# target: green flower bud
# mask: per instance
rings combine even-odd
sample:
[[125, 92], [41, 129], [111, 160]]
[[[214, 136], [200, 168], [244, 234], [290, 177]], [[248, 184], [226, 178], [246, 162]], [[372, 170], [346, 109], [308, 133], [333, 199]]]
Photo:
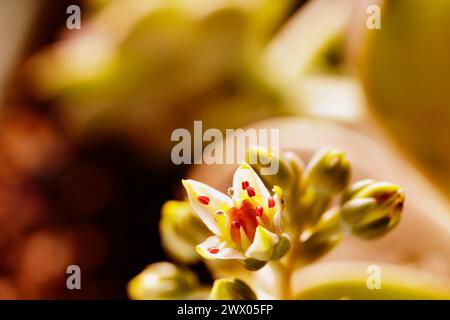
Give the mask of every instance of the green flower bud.
[[246, 283], [241, 280], [237, 279], [220, 279], [215, 281], [210, 295], [210, 300], [257, 300], [256, 294], [253, 291]]
[[329, 206], [334, 195], [342, 191], [348, 183], [350, 176], [350, 165], [344, 153], [341, 151], [329, 149], [320, 149], [312, 158], [305, 169], [301, 182], [301, 196], [299, 200], [298, 210], [301, 212], [299, 224], [308, 226], [317, 224], [319, 220]]
[[128, 293], [131, 299], [140, 300], [155, 300], [178, 299], [189, 299], [200, 287], [196, 275], [187, 269], [175, 265], [167, 262], [159, 262], [150, 265], [143, 271], [129, 282], [128, 287]]
[[205, 239], [210, 233], [206, 226], [194, 212], [190, 204], [187, 202], [171, 200], [166, 202], [163, 206], [161, 211], [160, 230], [161, 239], [163, 247], [172, 258], [183, 263], [193, 263], [201, 259], [194, 248]]
[[304, 164], [300, 157], [296, 154], [293, 152], [288, 151], [283, 153], [284, 157], [289, 164], [292, 171], [294, 175], [294, 178], [295, 182], [300, 182], [300, 180], [304, 170]]
[[314, 192], [324, 194], [333, 194], [341, 192], [347, 185], [350, 177], [350, 173], [351, 169], [350, 164], [345, 155], [342, 151], [330, 149], [321, 149], [313, 156], [305, 169], [302, 179], [302, 185], [304, 189], [312, 189]]
[[398, 224], [400, 220], [405, 198], [403, 192], [399, 186], [388, 182], [379, 182], [367, 180], [353, 185], [342, 197], [347, 200], [341, 206], [341, 213], [343, 220], [352, 233], [362, 238], [369, 239], [378, 238], [394, 228]]
[[299, 244], [297, 248], [298, 252], [298, 262], [302, 264], [307, 264], [321, 257], [335, 247], [342, 239], [341, 222], [340, 207], [335, 207], [328, 210], [322, 215], [317, 223], [312, 226], [305, 228], [301, 234], [299, 240]]
[[275, 150], [256, 146], [252, 146], [247, 150], [246, 157], [246, 161], [261, 178], [266, 185], [271, 187], [276, 185], [280, 186], [283, 190], [289, 190], [293, 184], [300, 180], [299, 178], [303, 169], [303, 166], [300, 159], [294, 153], [281, 153]]
[[377, 181], [370, 179], [366, 179], [358, 181], [349, 187], [343, 194], [341, 198], [341, 204], [345, 203], [346, 202], [350, 199], [357, 193], [370, 184], [371, 184]]

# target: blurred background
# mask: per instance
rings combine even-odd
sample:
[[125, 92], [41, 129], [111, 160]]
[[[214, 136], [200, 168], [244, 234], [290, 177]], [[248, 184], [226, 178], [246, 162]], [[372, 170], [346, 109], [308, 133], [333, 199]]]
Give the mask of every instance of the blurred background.
[[[161, 248], [158, 225], [162, 203], [173, 198], [183, 199], [180, 178], [190, 175], [226, 191], [231, 169], [202, 165], [174, 165], [170, 159], [172, 130], [179, 128], [193, 129], [193, 120], [203, 120], [203, 128], [279, 128], [282, 148], [297, 151], [306, 161], [319, 147], [328, 146], [344, 149], [354, 165], [354, 179], [365, 177], [390, 180], [402, 186], [408, 195], [403, 222], [390, 236], [369, 244], [349, 238], [323, 262], [356, 260], [395, 264], [438, 276], [447, 281], [450, 276], [450, 141], [450, 2], [445, 0], [88, 0], [81, 1], [18, 0], [0, 0], [0, 299], [125, 299], [127, 282], [151, 262], [170, 259]], [[66, 267], [71, 264], [78, 264], [82, 271], [82, 290], [66, 290]], [[71, 4], [81, 8], [80, 29], [68, 29], [73, 11], [66, 11]], [[211, 280], [204, 266], [199, 263], [192, 266], [206, 283]]]

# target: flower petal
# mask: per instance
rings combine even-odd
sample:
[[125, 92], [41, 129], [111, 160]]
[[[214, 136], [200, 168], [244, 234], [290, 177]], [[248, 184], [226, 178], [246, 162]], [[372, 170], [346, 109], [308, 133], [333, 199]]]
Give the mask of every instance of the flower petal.
[[272, 191], [275, 193], [274, 197], [273, 197], [275, 205], [271, 211], [269, 208], [269, 214], [270, 214], [269, 218], [272, 219], [272, 222], [275, 229], [278, 234], [282, 233], [281, 232], [282, 226], [282, 212], [284, 208], [283, 197], [283, 192], [281, 188], [277, 186], [274, 186]]
[[[251, 167], [247, 163], [243, 163], [236, 171], [233, 178], [233, 199], [236, 203], [240, 204], [244, 200], [250, 198], [249, 194], [252, 195], [254, 190], [255, 195], [252, 198], [257, 202], [266, 201], [270, 195], [269, 191], [264, 184], [261, 179]], [[247, 182], [249, 187], [253, 188], [252, 192], [243, 188], [247, 186]]]
[[196, 246], [197, 252], [203, 257], [207, 259], [245, 259], [244, 255], [238, 250], [227, 245], [227, 243], [223, 241], [223, 242], [216, 236], [211, 236], [202, 243]]
[[233, 206], [233, 200], [226, 195], [202, 183], [192, 180], [182, 180], [183, 184], [187, 191], [190, 202], [193, 209], [205, 224], [214, 234], [219, 235], [224, 231], [218, 226], [217, 211], [221, 210], [225, 212]]
[[262, 226], [258, 226], [256, 230], [254, 241], [248, 249], [245, 254], [246, 257], [253, 258], [262, 261], [268, 261], [271, 257], [275, 246], [279, 241], [279, 236], [276, 234], [269, 231]]

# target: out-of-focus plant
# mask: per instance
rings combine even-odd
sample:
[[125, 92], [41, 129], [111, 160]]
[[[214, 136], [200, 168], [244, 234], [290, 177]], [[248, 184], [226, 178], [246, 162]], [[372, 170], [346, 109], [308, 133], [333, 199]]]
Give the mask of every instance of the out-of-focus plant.
[[[288, 112], [285, 93], [266, 71], [261, 60], [261, 53], [265, 44], [298, 0], [217, 1], [201, 0], [194, 1], [188, 0], [120, 0], [97, 4], [95, 13], [83, 20], [82, 32], [65, 39], [32, 58], [28, 70], [37, 96], [55, 101], [66, 121], [77, 132], [120, 131], [131, 137], [139, 145], [150, 151], [153, 161], [160, 160], [170, 146], [170, 134], [176, 128], [191, 126], [193, 120], [201, 118], [206, 127], [225, 128], [242, 126], [250, 121]], [[166, 136], [166, 140], [147, 138], [151, 136]]]
[[178, 261], [185, 263], [192, 263], [197, 262], [200, 258], [195, 249], [195, 245], [204, 240], [208, 234], [208, 229], [201, 221], [195, 213], [191, 206], [188, 202], [172, 200], [165, 203], [162, 208], [161, 212], [160, 229], [162, 244], [168, 254]]
[[197, 277], [194, 273], [183, 267], [166, 262], [159, 262], [149, 266], [129, 283], [128, 290], [130, 297], [134, 299], [156, 299], [160, 300], [171, 299], [194, 299], [205, 298], [209, 291], [201, 287]]
[[355, 7], [360, 0], [313, 0], [307, 2], [302, 8], [295, 13], [272, 39], [266, 48], [264, 56], [265, 63], [272, 72], [278, 76], [278, 80], [289, 91], [290, 95], [297, 103], [293, 103], [294, 107], [300, 107], [300, 113], [328, 118], [353, 124], [362, 113], [358, 87], [346, 60], [345, 51], [347, 39], [345, 35], [355, 11]]
[[[396, 140], [399, 146], [412, 156], [423, 169], [446, 194], [450, 196], [450, 153], [449, 142], [446, 137], [450, 137], [450, 93], [448, 89], [450, 82], [450, 2], [435, 0], [430, 1], [414, 0], [379, 0], [375, 1], [361, 1], [361, 15], [355, 19], [349, 40], [352, 54], [371, 108]], [[381, 29], [368, 29], [365, 25], [367, 15], [362, 14], [369, 4], [378, 4], [380, 9]]]
[[[240, 299], [271, 298], [289, 299], [315, 297], [326, 296], [326, 284], [319, 282], [317, 287], [308, 287], [306, 292], [299, 291], [294, 282], [294, 275], [334, 248], [347, 233], [365, 240], [377, 239], [393, 229], [399, 223], [405, 198], [400, 187], [392, 183], [367, 179], [349, 185], [351, 169], [350, 163], [342, 151], [331, 149], [322, 149], [315, 154], [305, 167], [296, 154], [252, 146], [247, 153], [247, 161], [258, 159], [251, 165], [244, 163], [235, 172], [232, 185], [227, 195], [195, 180], [182, 180], [188, 195], [188, 202], [167, 202], [163, 208], [162, 230], [167, 230], [168, 234], [162, 234], [163, 239], [174, 238], [175, 242], [162, 241], [165, 247], [177, 261], [190, 262], [196, 261], [172, 252], [177, 250], [175, 243], [179, 245], [179, 250], [189, 247], [195, 248], [215, 276], [221, 272], [214, 272], [216, 268], [229, 269], [227, 277], [216, 280], [209, 297], [213, 299]], [[351, 298], [364, 297], [363, 291], [367, 289], [366, 282], [351, 274], [341, 272], [330, 286], [335, 290], [340, 286], [354, 293]], [[383, 281], [387, 298], [398, 297], [408, 298], [408, 284], [395, 281], [395, 276]], [[415, 296], [434, 298], [450, 294], [444, 289], [433, 295], [433, 290], [428, 290], [425, 281], [421, 285], [411, 284]], [[268, 164], [267, 160], [278, 161], [280, 170], [274, 175], [262, 175], [261, 170]], [[141, 285], [149, 291], [159, 289], [150, 283], [144, 284], [138, 277], [132, 280], [135, 286]], [[200, 221], [205, 225], [210, 236], [205, 235], [205, 230], [196, 226]], [[203, 243], [195, 243], [197, 235], [203, 237]], [[177, 225], [181, 228], [167, 228], [168, 225]], [[153, 298], [153, 296], [143, 294], [141, 298]], [[259, 285], [265, 281], [270, 283]]]

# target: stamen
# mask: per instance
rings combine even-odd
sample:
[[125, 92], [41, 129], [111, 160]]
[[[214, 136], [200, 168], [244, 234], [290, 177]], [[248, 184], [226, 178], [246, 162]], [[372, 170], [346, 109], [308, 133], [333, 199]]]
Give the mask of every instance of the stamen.
[[234, 189], [231, 187], [229, 188], [228, 188], [227, 192], [230, 197], [232, 197], [234, 193]]
[[269, 197], [268, 202], [268, 206], [269, 208], [273, 208], [275, 205], [275, 200], [271, 197]]
[[208, 205], [210, 201], [209, 197], [205, 196], [198, 196], [197, 198], [199, 202], [205, 205]]
[[253, 187], [247, 187], [247, 193], [249, 197], [252, 197], [256, 195], [255, 191]]
[[217, 254], [219, 251], [219, 249], [215, 247], [210, 247], [212, 248], [207, 249], [209, 253], [213, 254]]
[[247, 181], [243, 181], [242, 184], [242, 189], [245, 190], [249, 187], [249, 182]]
[[256, 215], [257, 217], [261, 217], [263, 214], [264, 210], [262, 206], [258, 206], [257, 208], [256, 206]]
[[241, 225], [239, 221], [232, 221], [232, 228], [234, 228], [239, 229]]

